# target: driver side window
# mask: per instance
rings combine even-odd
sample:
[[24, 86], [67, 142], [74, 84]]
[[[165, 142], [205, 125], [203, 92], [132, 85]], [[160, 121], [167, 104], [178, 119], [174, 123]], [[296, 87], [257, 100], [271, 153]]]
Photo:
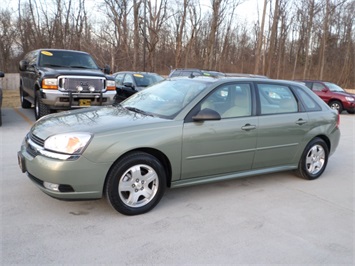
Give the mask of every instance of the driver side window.
[[246, 84], [239, 83], [237, 84], [231, 84], [225, 85], [221, 87], [216, 90], [203, 101], [201, 105], [201, 109], [209, 108], [217, 112], [221, 115], [221, 118], [230, 118], [237, 117], [250, 116], [252, 108], [251, 97], [251, 89], [250, 84], [244, 83]]

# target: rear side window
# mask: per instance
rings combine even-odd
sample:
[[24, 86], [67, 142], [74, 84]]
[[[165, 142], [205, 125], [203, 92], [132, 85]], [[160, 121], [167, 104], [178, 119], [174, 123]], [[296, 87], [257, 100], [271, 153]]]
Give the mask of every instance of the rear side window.
[[261, 115], [275, 114], [284, 113], [293, 113], [298, 112], [298, 103], [290, 88], [286, 86], [274, 84], [258, 84], [258, 91], [260, 102], [260, 109]]
[[296, 92], [299, 99], [300, 99], [304, 106], [306, 110], [307, 111], [320, 111], [321, 109], [321, 108], [317, 102], [308, 94], [305, 91], [298, 87], [294, 87], [295, 92]]
[[313, 84], [313, 90], [316, 91], [322, 91], [325, 87], [323, 84], [319, 83], [317, 83], [317, 82]]

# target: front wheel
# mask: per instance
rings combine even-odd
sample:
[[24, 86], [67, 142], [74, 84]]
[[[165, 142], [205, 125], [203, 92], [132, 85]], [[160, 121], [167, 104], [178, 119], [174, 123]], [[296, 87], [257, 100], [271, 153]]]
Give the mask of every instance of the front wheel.
[[126, 215], [136, 215], [148, 212], [156, 206], [164, 194], [166, 187], [166, 176], [164, 168], [160, 161], [152, 155], [142, 152], [135, 152], [125, 156], [120, 160], [114, 164], [108, 175], [105, 190], [107, 199], [111, 206], [119, 212]]
[[319, 138], [315, 138], [307, 145], [304, 151], [300, 160], [297, 172], [299, 176], [300, 176], [306, 179], [311, 180], [318, 178], [324, 171], [326, 167], [328, 160], [329, 154], [329, 150], [327, 145], [323, 140]]
[[46, 115], [50, 114], [50, 108], [42, 102], [42, 97], [41, 99], [40, 91], [36, 91], [35, 98], [35, 109], [34, 107], [35, 112], [35, 116], [36, 120], [37, 120], [42, 117]]

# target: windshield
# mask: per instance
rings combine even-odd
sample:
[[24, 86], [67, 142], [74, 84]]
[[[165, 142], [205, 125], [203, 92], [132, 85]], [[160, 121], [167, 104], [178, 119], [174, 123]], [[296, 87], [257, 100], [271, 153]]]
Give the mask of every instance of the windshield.
[[91, 69], [98, 69], [97, 65], [93, 59], [89, 54], [72, 51], [52, 51], [54, 50], [46, 51], [42, 50], [40, 54], [39, 62], [39, 66], [46, 67], [58, 67]]
[[340, 87], [337, 85], [333, 83], [325, 82], [325, 83], [328, 87], [330, 90], [330, 91], [337, 92], [344, 92], [344, 90]]
[[158, 82], [164, 79], [164, 78], [156, 74], [144, 74], [138, 73], [140, 74], [135, 73], [137, 74], [133, 74], [133, 76], [135, 80], [137, 86], [140, 87], [146, 87], [150, 85]]
[[165, 80], [156, 84], [155, 84], [148, 88], [135, 94], [120, 104], [125, 108], [142, 113], [148, 114], [165, 118], [173, 118], [202, 91], [206, 88], [208, 84], [206, 81], [187, 79], [180, 79], [176, 80]]

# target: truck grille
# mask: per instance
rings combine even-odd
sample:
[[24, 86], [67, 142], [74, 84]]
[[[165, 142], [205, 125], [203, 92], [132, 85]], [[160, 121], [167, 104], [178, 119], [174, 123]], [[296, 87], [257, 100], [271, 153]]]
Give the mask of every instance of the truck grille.
[[106, 82], [105, 78], [97, 77], [79, 77], [61, 76], [58, 81], [59, 87], [60, 90], [65, 91], [78, 93], [82, 92], [83, 93], [95, 93], [99, 92], [104, 91], [106, 86]]

